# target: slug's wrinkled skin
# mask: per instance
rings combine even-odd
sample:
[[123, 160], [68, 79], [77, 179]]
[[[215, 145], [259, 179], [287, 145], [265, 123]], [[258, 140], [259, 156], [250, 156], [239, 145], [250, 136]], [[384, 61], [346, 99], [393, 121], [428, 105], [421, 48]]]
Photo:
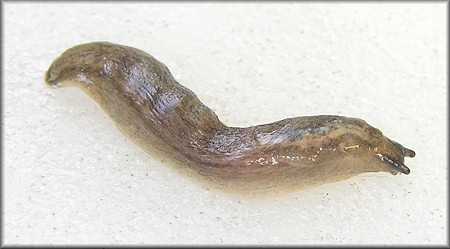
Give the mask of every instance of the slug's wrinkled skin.
[[230, 127], [223, 124], [212, 110], [203, 104], [193, 92], [176, 82], [167, 67], [147, 53], [131, 47], [104, 42], [94, 42], [76, 46], [67, 50], [53, 62], [46, 74], [45, 79], [51, 87], [75, 86], [80, 88], [96, 101], [115, 123], [121, 132], [145, 151], [181, 174], [195, 180], [203, 186], [234, 194], [248, 196], [272, 196], [346, 179], [364, 172], [383, 172], [409, 174], [410, 170], [404, 164], [404, 157], [415, 157], [415, 152], [387, 138], [378, 130], [360, 119], [337, 116], [311, 116], [291, 118], [272, 123], [244, 128]]

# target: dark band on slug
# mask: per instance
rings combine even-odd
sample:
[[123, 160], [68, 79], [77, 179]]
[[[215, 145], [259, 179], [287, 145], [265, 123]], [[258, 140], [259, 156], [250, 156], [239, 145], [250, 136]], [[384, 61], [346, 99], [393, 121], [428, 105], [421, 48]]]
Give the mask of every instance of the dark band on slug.
[[268, 124], [242, 128], [225, 126], [213, 111], [202, 103], [194, 93], [181, 85], [175, 80], [166, 66], [147, 53], [131, 47], [104, 42], [94, 42], [76, 46], [66, 51], [53, 62], [46, 74], [46, 82], [52, 87], [77, 86], [83, 90], [98, 103], [101, 108], [110, 116], [122, 133], [152, 156], [165, 161], [167, 165], [181, 174], [190, 177], [206, 187], [246, 196], [262, 196], [275, 195], [346, 179], [361, 173], [382, 171], [394, 174], [400, 173], [409, 174], [410, 170], [404, 164], [404, 157], [415, 157], [415, 152], [387, 138], [378, 130], [360, 119], [328, 115], [291, 118]]

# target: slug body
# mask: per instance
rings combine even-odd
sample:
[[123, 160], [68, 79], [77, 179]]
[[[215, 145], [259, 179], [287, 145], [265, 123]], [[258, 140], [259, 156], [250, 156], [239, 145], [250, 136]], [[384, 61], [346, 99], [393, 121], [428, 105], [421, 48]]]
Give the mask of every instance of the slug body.
[[272, 196], [346, 179], [364, 172], [383, 172], [409, 174], [410, 170], [404, 164], [404, 157], [415, 157], [415, 152], [385, 137], [380, 131], [360, 119], [329, 115], [289, 118], [273, 123], [243, 128], [225, 126], [213, 111], [202, 103], [192, 91], [182, 86], [175, 80], [166, 66], [147, 53], [134, 48], [105, 42], [94, 42], [78, 45], [69, 49], [53, 62], [46, 74], [45, 82], [52, 87], [73, 86], [79, 87], [95, 100], [116, 124], [121, 132], [145, 151], [181, 174], [193, 179], [205, 187], [245, 196]]

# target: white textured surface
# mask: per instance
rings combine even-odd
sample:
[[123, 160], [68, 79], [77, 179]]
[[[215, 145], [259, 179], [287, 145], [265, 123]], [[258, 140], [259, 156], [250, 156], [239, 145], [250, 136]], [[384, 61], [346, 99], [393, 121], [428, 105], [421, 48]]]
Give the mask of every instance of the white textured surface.
[[[4, 20], [3, 149], [4, 244], [327, 244], [447, 244], [447, 204], [446, 53], [446, 3], [419, 4], [415, 3], [388, 4], [312, 3], [136, 3], [130, 4], [108, 3], [3, 3]], [[136, 47], [148, 52], [167, 65], [178, 81], [192, 90], [228, 125], [245, 126], [270, 122], [288, 117], [322, 114], [335, 114], [362, 118], [392, 139], [416, 151], [418, 157], [405, 160], [412, 171], [411, 175], [366, 174], [344, 181], [276, 198], [257, 200], [238, 199], [204, 189], [179, 176], [148, 156], [139, 148], [124, 138], [97, 105], [80, 90], [73, 88], [54, 90], [46, 87], [43, 81], [44, 74], [51, 62], [65, 50], [77, 44], [103, 40]]]

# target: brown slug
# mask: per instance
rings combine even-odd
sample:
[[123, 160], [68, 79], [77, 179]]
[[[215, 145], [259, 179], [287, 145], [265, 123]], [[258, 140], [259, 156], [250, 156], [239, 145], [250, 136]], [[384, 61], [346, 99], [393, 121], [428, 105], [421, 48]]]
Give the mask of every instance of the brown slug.
[[364, 172], [388, 172], [394, 175], [398, 173], [409, 174], [410, 170], [404, 163], [404, 157], [415, 157], [415, 152], [384, 136], [381, 131], [369, 125], [361, 119], [330, 115], [310, 116], [291, 118], [272, 123], [242, 128], [225, 126], [213, 111], [202, 103], [192, 91], [182, 86], [175, 80], [166, 66], [147, 53], [136, 48], [105, 42], [93, 42], [76, 46], [66, 51], [52, 63], [45, 76], [45, 81], [51, 87], [77, 86], [94, 99], [116, 124], [119, 130], [128, 138], [151, 155], [162, 161], [177, 172], [196, 181], [206, 188], [211, 188], [228, 193], [246, 196], [272, 196], [346, 179]]

